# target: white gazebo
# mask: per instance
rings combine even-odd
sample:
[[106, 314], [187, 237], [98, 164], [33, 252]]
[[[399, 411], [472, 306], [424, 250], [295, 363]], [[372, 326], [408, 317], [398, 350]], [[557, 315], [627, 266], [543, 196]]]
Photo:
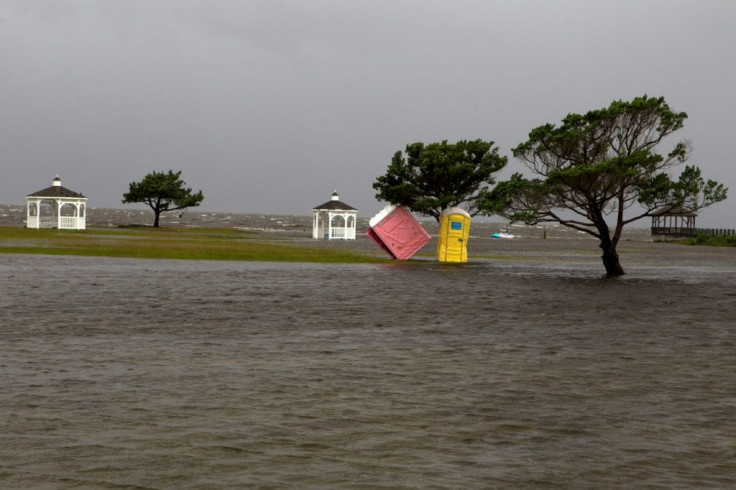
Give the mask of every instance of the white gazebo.
[[358, 210], [340, 201], [337, 191], [332, 193], [331, 200], [313, 208], [313, 239], [356, 239], [357, 214]]
[[57, 174], [51, 186], [26, 196], [27, 208], [27, 227], [36, 229], [43, 228], [50, 228], [82, 230], [86, 228], [86, 206], [87, 198], [81, 194], [61, 186], [61, 180]]

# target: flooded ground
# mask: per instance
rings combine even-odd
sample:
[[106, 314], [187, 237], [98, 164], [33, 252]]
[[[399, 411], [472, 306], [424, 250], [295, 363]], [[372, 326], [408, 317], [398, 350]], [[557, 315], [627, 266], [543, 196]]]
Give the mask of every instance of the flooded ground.
[[[557, 230], [518, 229], [516, 240], [494, 240], [485, 234], [498, 224], [473, 226], [470, 263], [444, 266], [425, 256], [408, 262], [383, 265], [334, 265], [168, 261], [0, 254], [0, 482], [4, 488], [145, 488], [149, 489], [266, 488], [728, 488], [736, 484], [736, 250], [654, 243], [637, 231], [620, 245], [626, 277], [605, 280], [595, 242]], [[280, 226], [296, 240], [321, 246], [348, 246], [371, 251], [376, 247], [363, 236], [354, 242], [311, 241], [298, 226], [310, 217], [264, 217], [233, 224], [257, 229], [272, 221], [293, 220], [295, 227]]]

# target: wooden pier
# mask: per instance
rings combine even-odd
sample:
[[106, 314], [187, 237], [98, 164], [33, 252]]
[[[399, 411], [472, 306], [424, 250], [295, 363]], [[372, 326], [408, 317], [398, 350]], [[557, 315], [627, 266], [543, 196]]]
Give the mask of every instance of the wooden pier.
[[682, 227], [669, 227], [665, 226], [656, 227], [652, 226], [651, 231], [652, 237], [677, 238], [694, 238], [700, 236], [724, 236], [722, 237], [736, 236], [736, 230], [732, 229], [706, 228]]

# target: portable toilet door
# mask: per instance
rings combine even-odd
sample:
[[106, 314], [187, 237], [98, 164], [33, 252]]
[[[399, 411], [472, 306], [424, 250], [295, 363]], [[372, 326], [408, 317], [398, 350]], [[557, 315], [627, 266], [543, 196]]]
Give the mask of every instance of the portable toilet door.
[[467, 244], [471, 217], [466, 211], [460, 208], [455, 207], [444, 210], [440, 216], [440, 228], [438, 240], [437, 257], [438, 261], [443, 262], [452, 262], [463, 263], [467, 262]]

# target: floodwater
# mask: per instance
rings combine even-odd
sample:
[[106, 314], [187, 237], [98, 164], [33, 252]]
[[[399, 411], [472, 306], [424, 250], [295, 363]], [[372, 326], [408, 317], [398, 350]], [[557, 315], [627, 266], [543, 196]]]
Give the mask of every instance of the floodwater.
[[584, 240], [495, 240], [477, 238], [474, 244], [488, 255], [463, 265], [444, 265], [428, 260], [365, 265], [335, 265], [141, 260], [0, 254], [0, 487], [46, 489], [393, 488], [730, 488], [736, 481], [736, 250], [633, 241], [621, 244], [626, 277], [605, 280], [595, 244]]

